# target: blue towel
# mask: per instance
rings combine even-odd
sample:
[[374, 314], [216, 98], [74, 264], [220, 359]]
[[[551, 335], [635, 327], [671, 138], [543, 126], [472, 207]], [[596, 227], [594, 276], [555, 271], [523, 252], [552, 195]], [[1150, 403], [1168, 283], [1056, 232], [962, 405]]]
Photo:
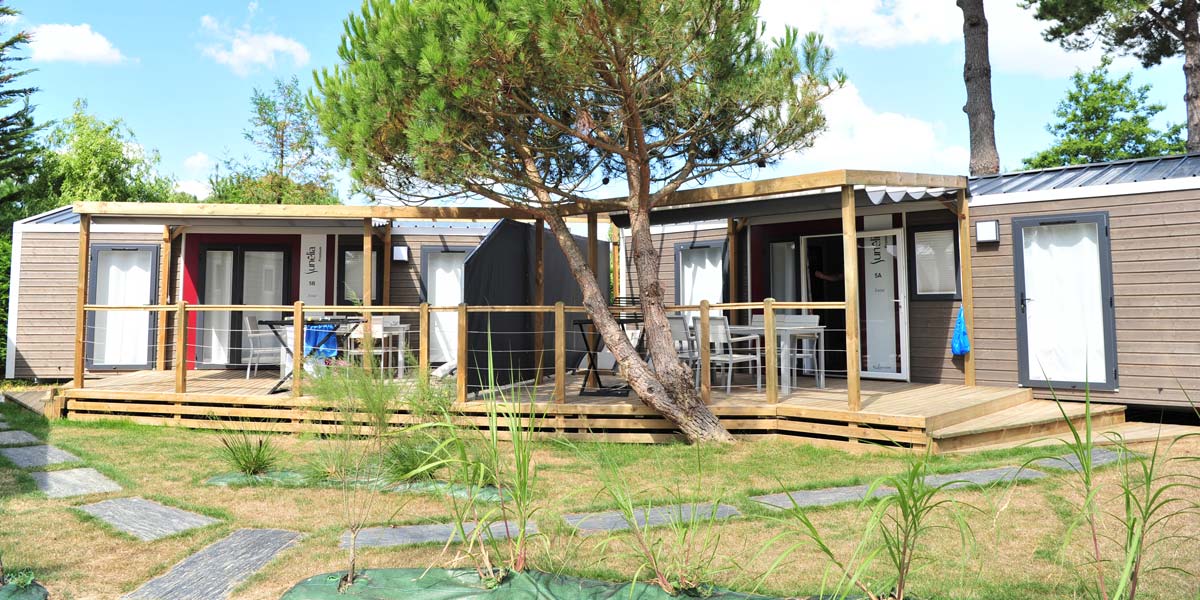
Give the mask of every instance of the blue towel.
[[305, 326], [304, 337], [304, 355], [327, 359], [336, 357], [338, 351], [336, 335], [331, 335], [336, 326], [332, 324], [312, 324]]
[[951, 348], [953, 356], [963, 356], [969, 353], [971, 348], [966, 326], [963, 308], [960, 306], [956, 324], [953, 335]]

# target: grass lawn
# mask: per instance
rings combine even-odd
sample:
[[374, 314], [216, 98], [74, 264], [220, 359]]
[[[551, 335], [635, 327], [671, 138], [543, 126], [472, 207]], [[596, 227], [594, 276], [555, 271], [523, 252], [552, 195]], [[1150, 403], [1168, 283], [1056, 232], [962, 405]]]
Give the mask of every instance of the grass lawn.
[[[222, 524], [147, 543], [117, 534], [71, 508], [100, 498], [52, 500], [35, 491], [28, 474], [0, 463], [0, 549], [10, 569], [33, 569], [56, 598], [114, 598], [142, 584], [190, 554], [239, 528], [282, 528], [302, 532], [306, 537], [238, 590], [234, 598], [277, 598], [297, 581], [318, 573], [344, 569], [345, 553], [337, 548], [343, 521], [339, 490], [255, 487], [231, 489], [202, 485], [205, 478], [231, 470], [217, 457], [218, 437], [215, 433], [111, 423], [45, 422], [8, 404], [0, 407], [9, 422], [77, 455], [124, 486], [125, 491], [106, 497], [137, 495], [220, 518]], [[768, 571], [777, 551], [762, 551], [785, 525], [746, 498], [763, 492], [861, 483], [904, 468], [904, 455], [879, 453], [856, 455], [789, 442], [762, 441], [717, 448], [583, 444], [574, 450], [551, 442], [539, 445], [535, 456], [540, 502], [535, 518], [543, 534], [533, 540], [532, 567], [544, 570], [614, 579], [631, 579], [639, 565], [618, 540], [601, 550], [599, 538], [574, 538], [557, 517], [563, 513], [613, 508], [600, 485], [595, 458], [602, 453], [618, 464], [639, 499], [658, 503], [683, 497], [732, 503], [748, 516], [720, 525], [717, 583], [749, 590], [755, 576]], [[1069, 481], [1057, 477], [1011, 488], [951, 492], [952, 496], [980, 510], [963, 510], [974, 532], [974, 541], [964, 549], [955, 530], [938, 529], [926, 541], [924, 559], [910, 591], [925, 599], [1037, 600], [1074, 597], [1080, 589], [1075, 569], [1065, 565], [1059, 551], [1077, 498]], [[807, 545], [769, 574], [761, 592], [789, 596], [818, 593], [829, 564]], [[387, 494], [375, 504], [373, 523], [448, 521], [449, 510], [442, 500], [426, 496]], [[845, 505], [812, 512], [812, 520], [842, 555], [850, 553], [871, 508]], [[366, 549], [360, 552], [359, 567], [452, 566], [453, 553], [443, 554], [439, 545], [397, 549]], [[1197, 578], [1168, 569], [1145, 574], [1145, 598], [1195, 598], [1200, 588]], [[933, 458], [933, 469], [942, 472], [1021, 464], [1034, 453], [1026, 450]], [[1195, 538], [1162, 544], [1152, 551], [1151, 564], [1191, 569], [1200, 565], [1200, 543]], [[301, 436], [279, 436], [286, 467], [297, 468], [329, 441]], [[1172, 523], [1171, 534], [1200, 536], [1200, 523], [1194, 514]], [[1174, 447], [1177, 454], [1200, 455], [1200, 441], [1187, 441]], [[1109, 467], [1100, 473], [1106, 483], [1115, 484], [1118, 470]], [[1076, 542], [1064, 560], [1083, 561]], [[1200, 461], [1180, 466], [1200, 477]], [[1112, 511], [1115, 487], [1101, 501]], [[704, 469], [697, 483], [697, 451]]]

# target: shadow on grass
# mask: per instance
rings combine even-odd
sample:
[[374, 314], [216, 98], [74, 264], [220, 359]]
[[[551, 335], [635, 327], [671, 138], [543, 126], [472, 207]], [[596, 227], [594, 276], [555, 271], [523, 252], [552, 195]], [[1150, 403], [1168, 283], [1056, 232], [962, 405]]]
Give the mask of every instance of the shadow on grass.
[[6, 421], [10, 429], [26, 431], [43, 440], [47, 439], [50, 429], [50, 422], [43, 416], [37, 414], [8, 402], [0, 403], [0, 419]]

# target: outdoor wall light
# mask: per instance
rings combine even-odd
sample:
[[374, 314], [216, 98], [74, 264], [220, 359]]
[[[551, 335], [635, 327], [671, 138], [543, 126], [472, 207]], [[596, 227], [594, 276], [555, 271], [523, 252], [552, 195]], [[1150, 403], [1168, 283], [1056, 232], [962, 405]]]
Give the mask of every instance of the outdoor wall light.
[[409, 259], [409, 247], [404, 245], [397, 245], [392, 248], [392, 260], [398, 262], [407, 262]]
[[976, 243], [996, 243], [1000, 241], [999, 224], [999, 220], [989, 220], [985, 221], [976, 221]]

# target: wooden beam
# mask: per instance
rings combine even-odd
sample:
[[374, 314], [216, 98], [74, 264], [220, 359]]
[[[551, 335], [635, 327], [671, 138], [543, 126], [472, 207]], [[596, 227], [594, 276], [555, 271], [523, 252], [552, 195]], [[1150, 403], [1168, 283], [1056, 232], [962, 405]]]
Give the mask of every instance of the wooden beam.
[[292, 355], [293, 356], [291, 394], [294, 398], [298, 398], [302, 395], [301, 386], [301, 377], [303, 372], [305, 351], [304, 347], [305, 329], [306, 329], [303, 314], [304, 302], [297, 300], [293, 307], [293, 328]]
[[961, 300], [968, 337], [973, 347], [964, 360], [964, 377], [966, 386], [976, 386], [975, 345], [977, 341], [975, 337], [974, 320], [973, 276], [972, 261], [971, 226], [969, 211], [969, 204], [965, 189], [960, 189], [958, 193], [958, 228], [960, 252], [961, 278]]
[[[777, 404], [779, 400], [778, 394], [779, 388], [779, 363], [777, 335], [775, 328], [775, 310], [773, 306], [774, 298], [766, 298], [763, 303], [764, 346], [766, 391], [766, 399], [769, 404]], [[790, 372], [791, 365], [784, 365], [784, 368]]]
[[[363, 307], [371, 307], [373, 303], [373, 290], [375, 262], [373, 258], [373, 242], [374, 234], [371, 218], [365, 218], [363, 222], [362, 257], [362, 295], [361, 302]], [[362, 340], [363, 348], [364, 366], [367, 370], [371, 370], [371, 362], [373, 358], [373, 345], [374, 341], [372, 315], [369, 311], [363, 311], [363, 333]]]
[[[463, 206], [327, 205], [225, 204], [193, 203], [89, 202], [77, 202], [72, 206], [76, 213], [101, 216], [161, 218], [202, 218], [285, 219], [294, 220], [317, 219], [344, 219], [351, 220], [369, 218], [396, 220], [488, 220], [510, 219], [531, 220], [539, 216], [531, 210], [501, 206]], [[597, 200], [563, 205], [558, 209], [561, 215], [568, 217], [589, 213], [593, 214], [623, 209], [626, 205], [606, 200]]]
[[697, 334], [697, 342], [699, 353], [699, 366], [700, 394], [704, 404], [711, 404], [711, 339], [710, 308], [708, 300], [702, 300], [700, 304], [699, 319], [699, 330]]
[[555, 326], [554, 351], [555, 375], [553, 398], [555, 403], [561, 404], [565, 403], [566, 367], [565, 318], [565, 307], [563, 302], [559, 301], [554, 304]]
[[468, 348], [468, 313], [466, 304], [460, 304], [458, 308], [457, 349], [456, 378], [456, 401], [462, 403], [466, 401], [468, 386], [469, 357]]
[[187, 339], [188, 335], [187, 302], [181, 300], [177, 305], [176, 311], [175, 332], [174, 367], [175, 381], [175, 393], [180, 394], [187, 393], [187, 380], [186, 376], [187, 366]]
[[846, 184], [841, 191], [841, 210], [844, 264], [843, 268], [844, 278], [845, 300], [847, 384], [848, 407], [852, 411], [861, 411], [861, 383], [860, 378], [861, 356], [859, 328], [859, 298], [857, 232], [854, 187]]
[[[740, 278], [740, 255], [739, 248], [736, 242], [737, 238], [737, 225], [734, 217], [727, 220], [726, 244], [728, 251], [728, 279], [729, 297], [724, 300], [737, 303]], [[737, 311], [730, 311], [731, 323], [741, 324], [741, 313]]]
[[422, 379], [424, 383], [428, 383], [430, 367], [429, 344], [430, 337], [429, 328], [429, 305], [426, 301], [419, 304], [418, 327], [418, 374]]
[[73, 387], [78, 389], [84, 387], [84, 378], [86, 331], [86, 313], [84, 308], [87, 302], [90, 248], [90, 236], [91, 218], [87, 215], [81, 215], [79, 230], [77, 296], [76, 311], [74, 356], [73, 375]]
[[[170, 226], [164, 226], [160, 249], [160, 270], [158, 284], [158, 297], [157, 301], [159, 305], [166, 305], [169, 301], [169, 291], [172, 286], [170, 275], [172, 258], [172, 234]], [[167, 328], [167, 310], [160, 310], [157, 314], [156, 326], [157, 332], [156, 357], [156, 370], [164, 371], [166, 367]]]
[[[533, 303], [536, 307], [544, 304], [545, 293], [544, 282], [544, 220], [537, 219], [534, 224], [533, 230], [534, 238], [534, 280]], [[542, 371], [544, 355], [544, 330], [545, 318], [543, 313], [537, 312], [533, 314], [534, 350], [536, 369], [535, 373], [539, 381], [543, 375]]]
[[392, 261], [393, 244], [392, 235], [392, 228], [390, 224], [384, 229], [383, 236], [383, 258], [382, 305], [387, 306], [391, 306], [391, 287]]

